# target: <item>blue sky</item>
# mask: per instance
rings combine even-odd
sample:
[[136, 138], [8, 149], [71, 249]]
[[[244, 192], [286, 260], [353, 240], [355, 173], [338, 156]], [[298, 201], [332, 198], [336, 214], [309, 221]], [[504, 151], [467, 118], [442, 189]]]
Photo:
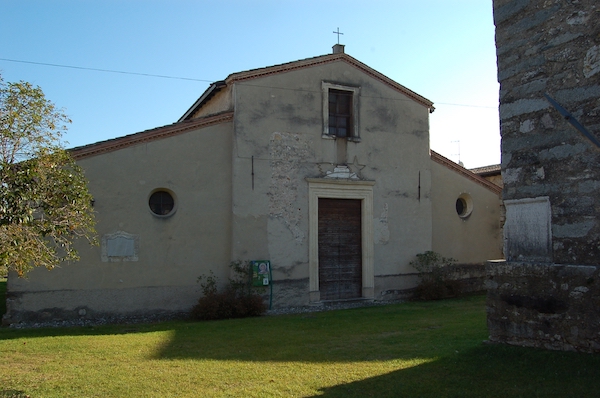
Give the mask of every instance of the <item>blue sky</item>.
[[[498, 115], [498, 90], [491, 0], [431, 0], [424, 2], [409, 0], [316, 1], [236, 0], [205, 1], [163, 0], [2, 0], [2, 21], [0, 28], [0, 73], [6, 82], [24, 80], [40, 86], [50, 100], [64, 109], [73, 121], [65, 138], [70, 148], [133, 133], [175, 122], [213, 81], [221, 80], [232, 73], [330, 53], [338, 37], [332, 32], [340, 28], [340, 43], [347, 45], [345, 52], [433, 102], [437, 110], [430, 116], [431, 148], [455, 161], [461, 160], [468, 168], [500, 163], [500, 141]], [[79, 68], [101, 69], [130, 73], [112, 73]], [[175, 77], [165, 78], [138, 75], [134, 73]], [[39, 64], [65, 65], [77, 68], [59, 67]]]

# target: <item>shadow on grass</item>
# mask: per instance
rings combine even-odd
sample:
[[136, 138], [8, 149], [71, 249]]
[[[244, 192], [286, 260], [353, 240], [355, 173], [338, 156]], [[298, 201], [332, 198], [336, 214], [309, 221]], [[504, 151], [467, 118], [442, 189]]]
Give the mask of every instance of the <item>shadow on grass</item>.
[[29, 396], [23, 391], [15, 390], [9, 389], [11, 390], [4, 390], [0, 389], [0, 398], [28, 398]]
[[557, 352], [526, 348], [495, 345], [491, 346], [482, 345], [477, 347], [410, 368], [363, 380], [322, 389], [318, 397], [500, 397], [585, 397], [598, 396], [600, 389], [600, 356], [588, 354]]
[[282, 316], [203, 322], [171, 322], [137, 325], [121, 325], [59, 329], [0, 330], [0, 339], [29, 338], [53, 336], [83, 336], [132, 334], [131, 339], [142, 333], [168, 332], [148, 359], [169, 360], [176, 359], [234, 361], [253, 363], [268, 362], [311, 363], [350, 363], [357, 368], [368, 362], [386, 362], [399, 368], [407, 365], [402, 360], [424, 359], [429, 361], [420, 365], [365, 379], [322, 389], [319, 396], [330, 397], [548, 397], [580, 397], [597, 396], [600, 389], [600, 355], [558, 352], [497, 345], [485, 345], [481, 342], [487, 337], [483, 297], [433, 303], [416, 303], [288, 316]]
[[0, 328], [0, 340], [62, 336], [88, 336], [132, 334], [132, 339], [138, 334], [157, 332], [168, 332], [164, 339], [155, 349], [151, 359], [197, 359], [234, 360], [258, 362], [298, 361], [303, 362], [343, 362], [384, 361], [400, 359], [431, 358], [478, 344], [487, 336], [483, 303], [483, 297], [460, 301], [449, 301], [445, 303], [414, 303], [304, 314], [204, 322], [172, 321], [161, 323], [62, 328], [26, 329], [20, 330]]
[[205, 359], [277, 362], [343, 362], [384, 361], [401, 359], [432, 358], [479, 344], [487, 337], [482, 298], [477, 298], [460, 302], [434, 303], [415, 303], [353, 309], [297, 315], [255, 318], [209, 322], [198, 324], [183, 324], [173, 332], [169, 341], [157, 351], [155, 359]]

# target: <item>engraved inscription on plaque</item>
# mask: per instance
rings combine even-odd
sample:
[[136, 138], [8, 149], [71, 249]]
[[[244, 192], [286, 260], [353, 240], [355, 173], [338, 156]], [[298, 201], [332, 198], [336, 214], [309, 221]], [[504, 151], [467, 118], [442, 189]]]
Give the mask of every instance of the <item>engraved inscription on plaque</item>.
[[130, 234], [123, 231], [118, 231], [114, 233], [103, 235], [102, 240], [102, 252], [101, 254], [103, 262], [134, 261], [138, 261], [139, 247], [139, 235]]
[[549, 197], [539, 197], [514, 200], [507, 200], [504, 202], [506, 210], [506, 222], [504, 226], [504, 232], [505, 254], [508, 261], [533, 261], [552, 262], [551, 237], [551, 211]]

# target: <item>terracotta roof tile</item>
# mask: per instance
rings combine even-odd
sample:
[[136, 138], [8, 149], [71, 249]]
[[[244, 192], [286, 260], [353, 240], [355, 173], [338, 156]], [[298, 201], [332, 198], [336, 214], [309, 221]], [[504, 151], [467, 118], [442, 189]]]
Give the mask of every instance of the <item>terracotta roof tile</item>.
[[[230, 74], [225, 80], [225, 84], [231, 84], [236, 82], [240, 82], [295, 70], [340, 61], [345, 62], [359, 69], [368, 75], [382, 82], [392, 88], [401, 92], [408, 97], [433, 111], [433, 102], [396, 82], [388, 77], [370, 67], [345, 53], [333, 53], [304, 59], [281, 64], [238, 72]], [[212, 90], [214, 85], [221, 82], [216, 82], [211, 85], [199, 99], [182, 117], [182, 119], [194, 113], [196, 109], [202, 106], [206, 101], [200, 101], [204, 96], [208, 100], [211, 96], [205, 95], [208, 91]]]
[[201, 118], [179, 122], [112, 139], [70, 149], [70, 153], [76, 160], [93, 156], [121, 149], [127, 147], [176, 135], [195, 129], [226, 122], [233, 120], [233, 111]]
[[498, 164], [496, 165], [492, 165], [475, 168], [470, 169], [470, 171], [476, 174], [484, 176], [486, 175], [499, 174], [501, 173], [501, 166], [502, 165]]
[[484, 187], [494, 192], [494, 193], [499, 194], [502, 192], [502, 188], [495, 184], [494, 184], [480, 176], [452, 161], [432, 150], [430, 150], [430, 156], [432, 160], [456, 172]]

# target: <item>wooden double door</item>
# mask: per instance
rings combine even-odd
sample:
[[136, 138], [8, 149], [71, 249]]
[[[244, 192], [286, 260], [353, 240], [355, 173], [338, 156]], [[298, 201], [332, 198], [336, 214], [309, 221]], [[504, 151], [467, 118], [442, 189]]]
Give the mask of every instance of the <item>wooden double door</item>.
[[319, 287], [321, 300], [337, 300], [357, 298], [362, 297], [362, 253], [361, 218], [362, 201], [357, 199], [340, 199], [318, 198], [318, 246], [319, 268]]

